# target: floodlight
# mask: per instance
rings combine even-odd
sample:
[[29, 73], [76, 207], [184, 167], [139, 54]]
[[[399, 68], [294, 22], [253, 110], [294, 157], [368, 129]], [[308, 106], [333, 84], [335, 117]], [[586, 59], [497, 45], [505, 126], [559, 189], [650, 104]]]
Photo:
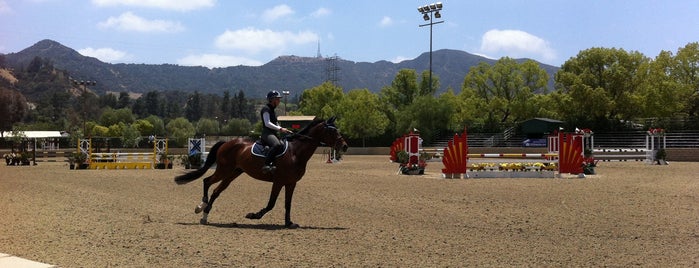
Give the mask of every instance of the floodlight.
[[439, 11], [437, 11], [434, 13], [434, 17], [437, 18], [441, 18], [441, 13], [440, 15]]
[[430, 19], [430, 17], [425, 13], [423, 17], [424, 20], [426, 21]]
[[436, 5], [437, 9], [442, 9], [443, 7], [443, 6], [442, 2], [437, 2]]

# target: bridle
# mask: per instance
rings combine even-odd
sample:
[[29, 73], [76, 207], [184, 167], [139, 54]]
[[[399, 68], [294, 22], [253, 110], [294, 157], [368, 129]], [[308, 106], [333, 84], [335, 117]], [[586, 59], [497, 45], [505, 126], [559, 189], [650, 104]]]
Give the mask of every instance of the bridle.
[[[337, 132], [339, 137], [336, 141], [333, 147], [334, 148], [339, 147], [337, 146], [343, 142], [346, 142], [344, 138], [340, 133], [339, 135], [339, 130], [336, 126], [327, 124], [328, 123], [323, 122], [325, 130], [326, 129], [331, 129], [335, 130], [336, 134]], [[329, 146], [329, 145], [320, 139], [315, 137], [299, 133], [294, 133], [290, 136], [298, 136], [303, 137], [312, 141], [321, 146]]]

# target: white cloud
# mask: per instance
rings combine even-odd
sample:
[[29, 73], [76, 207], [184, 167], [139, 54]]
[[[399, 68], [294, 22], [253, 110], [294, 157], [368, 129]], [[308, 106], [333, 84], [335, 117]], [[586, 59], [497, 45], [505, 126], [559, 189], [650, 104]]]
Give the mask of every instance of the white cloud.
[[120, 51], [110, 48], [99, 48], [95, 49], [90, 47], [78, 50], [78, 52], [82, 55], [96, 58], [104, 62], [108, 62], [110, 63], [122, 61], [128, 58], [130, 56], [126, 52]]
[[109, 17], [106, 21], [99, 23], [99, 26], [103, 28], [114, 28], [125, 31], [150, 32], [178, 32], [184, 30], [184, 27], [178, 22], [162, 20], [148, 20], [138, 16], [130, 12], [126, 12], [117, 17]]
[[272, 22], [282, 17], [294, 14], [294, 12], [288, 5], [282, 4], [283, 5], [278, 5], [270, 9], [265, 10], [262, 15], [262, 19], [266, 22]]
[[178, 60], [178, 64], [188, 66], [202, 66], [210, 68], [223, 67], [235, 66], [239, 65], [252, 66], [259, 66], [264, 64], [256, 60], [240, 57], [224, 55], [212, 54], [202, 54], [200, 55], [190, 55]]
[[317, 17], [315, 18], [327, 16], [331, 14], [332, 13], [330, 9], [324, 8], [320, 8], [318, 9], [312, 13], [311, 14], [312, 17]]
[[100, 7], [117, 6], [145, 7], [150, 8], [162, 9], [166, 10], [187, 11], [203, 8], [213, 7], [217, 0], [92, 0], [92, 3]]
[[8, 13], [12, 12], [12, 9], [8, 3], [4, 0], [0, 0], [0, 14]]
[[390, 61], [394, 63], [399, 63], [406, 60], [410, 60], [411, 58], [406, 57], [402, 56], [398, 56], [396, 57], [392, 60]]
[[295, 33], [287, 31], [277, 32], [267, 29], [243, 28], [235, 31], [227, 30], [216, 38], [215, 43], [216, 47], [223, 49], [243, 50], [249, 53], [258, 53], [262, 51], [269, 51], [279, 53], [291, 45], [299, 45], [311, 43], [316, 43], [319, 39], [318, 34], [308, 31]]
[[556, 59], [556, 53], [554, 49], [550, 47], [549, 43], [545, 40], [541, 38], [523, 31], [517, 30], [502, 30], [494, 29], [485, 33], [482, 37], [481, 45], [480, 49], [483, 54], [496, 54], [516, 58], [526, 57], [533, 58], [538, 58], [544, 61], [551, 61]]
[[394, 22], [391, 17], [385, 16], [384, 16], [379, 23], [379, 26], [383, 27], [387, 27], [393, 25]]

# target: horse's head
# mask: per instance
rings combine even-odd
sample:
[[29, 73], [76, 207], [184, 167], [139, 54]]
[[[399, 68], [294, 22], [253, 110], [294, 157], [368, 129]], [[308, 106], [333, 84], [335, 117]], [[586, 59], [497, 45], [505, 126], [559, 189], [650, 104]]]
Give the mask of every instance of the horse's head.
[[330, 146], [336, 150], [341, 150], [346, 153], [348, 146], [346, 142], [342, 136], [339, 130], [335, 124], [336, 117], [332, 117], [320, 125], [324, 125], [321, 138], [322, 142]]

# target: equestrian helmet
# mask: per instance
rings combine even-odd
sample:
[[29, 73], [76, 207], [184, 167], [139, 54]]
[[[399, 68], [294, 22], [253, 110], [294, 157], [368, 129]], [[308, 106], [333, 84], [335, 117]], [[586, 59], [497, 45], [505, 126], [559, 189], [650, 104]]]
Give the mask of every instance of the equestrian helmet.
[[275, 90], [270, 91], [267, 95], [268, 102], [269, 101], [270, 101], [276, 98], [281, 98], [281, 96], [279, 92]]

